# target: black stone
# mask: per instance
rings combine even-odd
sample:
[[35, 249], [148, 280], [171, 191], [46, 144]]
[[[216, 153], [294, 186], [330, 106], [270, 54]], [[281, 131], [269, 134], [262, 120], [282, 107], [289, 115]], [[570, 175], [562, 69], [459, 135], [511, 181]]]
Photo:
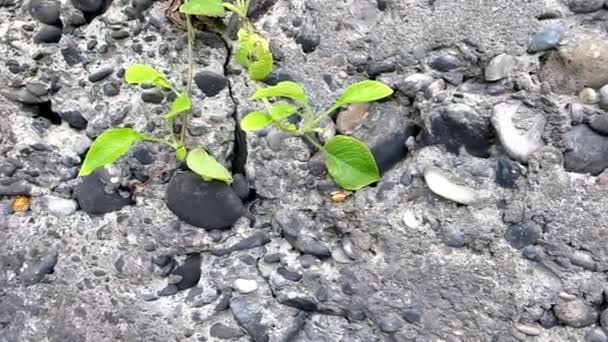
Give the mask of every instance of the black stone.
[[315, 32], [312, 28], [308, 27], [304, 27], [298, 34], [295, 40], [297, 44], [301, 45], [302, 51], [307, 54], [315, 51], [319, 44], [321, 38], [319, 34]]
[[265, 83], [268, 85], [273, 86], [283, 81], [293, 81], [293, 79], [289, 73], [279, 70], [274, 70], [276, 71], [272, 71], [264, 80], [264, 84]]
[[103, 85], [103, 91], [104, 95], [108, 97], [112, 97], [117, 96], [120, 92], [120, 83], [112, 81], [108, 82]]
[[81, 130], [86, 129], [88, 122], [82, 115], [80, 111], [74, 110], [75, 111], [70, 111], [59, 113], [60, 117], [67, 122], [70, 126], [70, 127]]
[[165, 97], [165, 95], [162, 91], [162, 90], [155, 88], [151, 89], [149, 89], [142, 91], [141, 95], [141, 99], [145, 102], [154, 104], [158, 104], [162, 103]]
[[380, 11], [384, 11], [386, 10], [388, 6], [389, 0], [377, 0], [377, 7]]
[[510, 245], [516, 249], [521, 249], [527, 246], [532, 245], [536, 243], [540, 240], [542, 234], [542, 230], [535, 222], [529, 222], [521, 225], [511, 225], [507, 228], [505, 232], [504, 237]]
[[121, 30], [112, 31], [110, 34], [111, 37], [117, 40], [120, 40], [128, 38], [130, 35], [130, 34], [127, 30], [123, 29], [119, 29]]
[[397, 66], [394, 62], [384, 61], [380, 61], [382, 62], [373, 62], [369, 64], [367, 70], [367, 74], [371, 77], [375, 77], [380, 75], [384, 73], [388, 73], [392, 72], [396, 70]]
[[46, 25], [42, 27], [40, 31], [34, 36], [34, 43], [57, 43], [61, 40], [62, 30], [60, 27]]
[[197, 285], [200, 279], [201, 275], [201, 258], [200, 254], [192, 254], [185, 260], [184, 264], [180, 266], [173, 270], [172, 274], [181, 276], [183, 278], [176, 285], [179, 291], [191, 288]]
[[497, 159], [495, 180], [498, 185], [502, 187], [509, 188], [513, 187], [519, 175], [516, 171], [515, 173], [513, 163], [508, 157], [501, 157]]
[[141, 146], [134, 151], [133, 156], [143, 165], [147, 165], [151, 164], [155, 161], [154, 160], [147, 147]]
[[203, 71], [198, 73], [194, 76], [194, 80], [199, 89], [208, 97], [212, 97], [216, 95], [222, 91], [228, 84], [228, 80], [222, 75], [213, 72], [207, 71]]
[[61, 52], [63, 57], [65, 61], [69, 66], [73, 66], [82, 62], [84, 60], [83, 59], [77, 46], [71, 44], [61, 49]]
[[224, 340], [235, 339], [242, 337], [244, 334], [240, 329], [229, 327], [220, 323], [216, 323], [211, 327], [209, 331], [211, 336]]
[[242, 174], [238, 173], [234, 175], [233, 176], [233, 182], [231, 185], [234, 190], [241, 199], [245, 199], [249, 197], [250, 193], [250, 190], [249, 185], [246, 179]]
[[279, 297], [278, 299], [281, 304], [293, 307], [301, 310], [311, 312], [315, 312], [319, 310], [318, 305], [313, 298], [301, 297], [295, 296], [297, 297]]
[[230, 186], [223, 182], [217, 181], [206, 182], [199, 176], [191, 172], [178, 173], [173, 179], [168, 186], [166, 199], [168, 208], [172, 211], [182, 220], [189, 224], [209, 230], [218, 229], [227, 229], [239, 219], [245, 211], [241, 200]]
[[173, 284], [170, 284], [156, 294], [159, 296], [170, 296], [175, 294], [179, 291], [178, 290], [177, 286]]
[[269, 342], [268, 328], [266, 325], [262, 324], [263, 318], [260, 308], [250, 301], [250, 299], [246, 296], [242, 296], [238, 297], [234, 297], [230, 302], [230, 308], [233, 315], [238, 324], [245, 329], [254, 342]]
[[245, 238], [234, 245], [228, 248], [232, 252], [250, 249], [263, 246], [271, 241], [267, 234], [261, 231], [253, 233], [250, 237]]
[[281, 258], [281, 254], [279, 253], [273, 253], [271, 254], [265, 255], [263, 259], [265, 263], [276, 263], [280, 262]]
[[594, 175], [600, 174], [604, 169], [608, 168], [608, 137], [599, 134], [585, 125], [578, 125], [566, 134], [566, 141], [567, 149], [564, 155], [564, 164], [565, 170], [570, 172], [587, 173]]
[[406, 129], [396, 131], [390, 134], [371, 147], [371, 151], [382, 175], [407, 156], [408, 150], [405, 143], [408, 138], [412, 136], [416, 137], [420, 130], [418, 126], [411, 125], [404, 128]]
[[230, 301], [232, 297], [232, 289], [228, 287], [227, 288], [223, 288], [221, 291], [221, 295], [217, 305], [216, 304], [215, 310], [216, 312], [220, 312], [228, 309], [230, 305]]
[[419, 308], [418, 308], [414, 306], [410, 306], [412, 307], [404, 308], [401, 313], [404, 319], [408, 322], [412, 324], [416, 324], [421, 322], [422, 317], [422, 313]]
[[56, 252], [42, 258], [37, 262], [29, 266], [20, 276], [20, 280], [26, 285], [32, 285], [38, 283], [43, 280], [45, 275], [53, 272], [53, 270], [58, 260], [58, 255]]
[[50, 25], [59, 26], [61, 25], [60, 14], [60, 3], [55, 0], [30, 0], [28, 7], [29, 12], [32, 16], [32, 17], [45, 24]]
[[29, 195], [33, 187], [25, 181], [18, 181], [11, 184], [5, 185], [0, 185], [0, 196], [12, 196]]
[[72, 3], [74, 7], [83, 12], [93, 13], [101, 10], [104, 1], [102, 0], [71, 0]]
[[89, 75], [88, 80], [91, 82], [97, 82], [102, 80], [106, 78], [111, 75], [114, 71], [114, 67], [107, 66], [99, 69], [93, 72]]
[[442, 72], [447, 72], [457, 68], [461, 65], [461, 61], [455, 56], [448, 54], [437, 56], [432, 58], [429, 64], [433, 69]]
[[75, 191], [75, 196], [78, 203], [82, 210], [92, 215], [102, 215], [111, 212], [120, 210], [123, 207], [132, 203], [131, 198], [125, 198], [116, 193], [109, 194], [105, 192], [103, 183], [100, 178], [101, 169], [92, 174], [84, 177], [82, 183], [79, 184]]
[[331, 256], [331, 252], [329, 248], [323, 243], [312, 237], [302, 235], [296, 238], [286, 235], [286, 240], [297, 250], [298, 250], [304, 254], [310, 254], [316, 256], [320, 258], [325, 258]]
[[302, 274], [299, 273], [294, 271], [291, 271], [283, 267], [279, 267], [277, 270], [277, 273], [284, 277], [286, 279], [291, 281], [296, 282], [300, 281], [302, 278]]

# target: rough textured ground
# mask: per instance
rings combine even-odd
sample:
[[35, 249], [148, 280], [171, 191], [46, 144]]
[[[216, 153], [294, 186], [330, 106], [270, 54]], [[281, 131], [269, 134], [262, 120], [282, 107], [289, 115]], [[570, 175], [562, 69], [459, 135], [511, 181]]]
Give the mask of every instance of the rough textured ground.
[[[389, 83], [397, 92], [385, 102], [373, 104], [353, 135], [366, 141], [378, 156], [399, 156], [394, 162], [382, 162], [383, 178], [377, 185], [355, 192], [342, 204], [329, 199], [336, 186], [321, 170], [315, 151], [301, 140], [270, 131], [243, 136], [235, 122], [256, 106], [248, 100], [254, 88], [231, 58], [236, 21], [226, 18], [220, 31], [199, 21], [195, 52], [194, 112], [188, 127], [188, 143], [204, 146], [235, 172], [244, 172], [253, 194], [246, 199], [247, 213], [228, 230], [208, 231], [179, 221], [164, 202], [168, 185], [177, 169], [170, 150], [143, 143], [113, 166], [85, 180], [76, 176], [81, 159], [94, 138], [109, 127], [133, 127], [160, 137], [168, 133], [161, 117], [170, 100], [164, 92], [124, 84], [124, 67], [143, 62], [163, 70], [174, 83], [183, 86], [187, 70], [186, 35], [165, 18], [166, 1], [138, 0], [0, 0], [0, 323], [0, 341], [594, 341], [607, 341], [608, 321], [608, 171], [608, 87], [608, 13], [602, 0], [497, 0], [475, 1], [435, 0], [268, 0], [256, 2], [253, 22], [271, 41], [277, 69], [267, 83], [286, 78], [301, 82], [318, 110], [326, 108], [350, 83], [370, 77]], [[431, 172], [442, 174], [473, 200], [463, 202], [446, 183], [432, 184]], [[14, 212], [17, 195], [31, 196], [31, 206], [26, 212]], [[128, 185], [159, 174], [169, 170], [132, 194]], [[326, 134], [335, 134], [334, 120], [325, 121]]]

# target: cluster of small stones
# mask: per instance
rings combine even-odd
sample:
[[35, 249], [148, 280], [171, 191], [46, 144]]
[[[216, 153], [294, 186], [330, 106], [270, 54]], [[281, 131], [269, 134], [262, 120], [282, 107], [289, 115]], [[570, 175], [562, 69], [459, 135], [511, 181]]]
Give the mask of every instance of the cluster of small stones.
[[[237, 19], [198, 20], [194, 61], [193, 111], [187, 127], [188, 144], [204, 146], [235, 173], [235, 183], [204, 182], [175, 161], [171, 150], [152, 144], [139, 144], [120, 161], [84, 178], [77, 178], [80, 162], [95, 137], [109, 127], [131, 127], [159, 137], [170, 134], [162, 117], [174, 95], [155, 88], [124, 85], [125, 66], [143, 62], [162, 70], [177, 87], [184, 88], [188, 71], [185, 34], [165, 19], [166, 0], [0, 0], [0, 117], [0, 182], [0, 341], [510, 341], [514, 340], [608, 342], [608, 237], [608, 69], [607, 10], [603, 0], [491, 1], [480, 2], [363, 0], [340, 2], [317, 0], [260, 0], [252, 2], [251, 18], [270, 40], [277, 65], [265, 84], [294, 79], [303, 85], [317, 110], [326, 109], [346, 85], [371, 77], [391, 85], [396, 95], [380, 103], [351, 105], [323, 122], [322, 141], [336, 134], [354, 135], [369, 145], [384, 176], [379, 183], [348, 195], [343, 203], [332, 202], [330, 194], [339, 189], [324, 172], [323, 157], [304, 141], [270, 129], [246, 136], [238, 130], [237, 120], [256, 107], [248, 98], [255, 89], [232, 59]], [[31, 197], [29, 210], [15, 210], [15, 196]]]

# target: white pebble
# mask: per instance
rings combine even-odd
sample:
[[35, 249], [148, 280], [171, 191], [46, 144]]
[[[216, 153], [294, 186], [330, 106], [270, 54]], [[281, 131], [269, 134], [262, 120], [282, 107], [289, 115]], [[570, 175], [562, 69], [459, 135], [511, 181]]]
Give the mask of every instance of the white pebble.
[[232, 288], [242, 294], [247, 294], [256, 291], [258, 287], [258, 283], [254, 280], [240, 278], [235, 280], [232, 286]]
[[441, 171], [435, 168], [429, 168], [424, 171], [424, 178], [431, 191], [444, 198], [458, 203], [467, 205], [475, 203], [477, 198], [475, 191], [473, 189], [463, 186], [455, 184], [448, 179]]
[[519, 161], [525, 162], [529, 158], [531, 154], [535, 152], [543, 146], [541, 137], [545, 123], [544, 117], [540, 116], [536, 116], [536, 121], [533, 127], [527, 133], [522, 133], [513, 125], [513, 118], [521, 104], [520, 102], [515, 103], [503, 103], [499, 104], [494, 107], [494, 114], [491, 120], [493, 125], [497, 132], [501, 143], [509, 156]]

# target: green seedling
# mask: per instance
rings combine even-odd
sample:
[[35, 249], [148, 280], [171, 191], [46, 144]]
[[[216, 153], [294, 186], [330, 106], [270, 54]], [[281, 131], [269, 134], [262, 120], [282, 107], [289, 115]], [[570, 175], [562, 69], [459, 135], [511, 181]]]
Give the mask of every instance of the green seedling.
[[164, 117], [169, 124], [171, 132], [174, 132], [176, 118], [180, 118], [181, 130], [178, 137], [174, 133], [170, 137], [158, 138], [149, 136], [130, 128], [116, 128], [105, 131], [94, 141], [85, 158], [79, 174], [81, 176], [89, 175], [98, 168], [114, 162], [129, 151], [132, 146], [139, 142], [156, 142], [170, 147], [175, 150], [175, 156], [177, 160], [185, 160], [189, 168], [206, 180], [219, 180], [230, 184], [233, 180], [229, 171], [201, 147], [189, 148], [185, 143], [185, 133], [191, 102], [190, 97], [192, 86], [193, 71], [192, 52], [194, 41], [194, 34], [190, 14], [198, 14], [212, 16], [219, 16], [224, 15], [224, 7], [221, 2], [205, 0], [196, 1], [192, 0], [181, 6], [180, 11], [186, 15], [187, 22], [188, 50], [189, 63], [187, 89], [183, 92], [179, 92], [171, 83], [165, 75], [150, 66], [142, 64], [136, 64], [128, 67], [125, 73], [125, 81], [130, 84], [149, 84], [172, 91], [176, 96], [168, 112]]

